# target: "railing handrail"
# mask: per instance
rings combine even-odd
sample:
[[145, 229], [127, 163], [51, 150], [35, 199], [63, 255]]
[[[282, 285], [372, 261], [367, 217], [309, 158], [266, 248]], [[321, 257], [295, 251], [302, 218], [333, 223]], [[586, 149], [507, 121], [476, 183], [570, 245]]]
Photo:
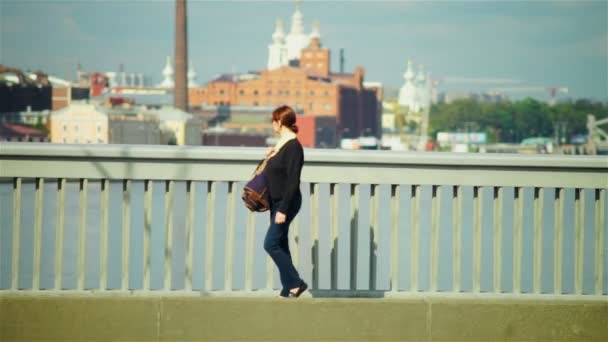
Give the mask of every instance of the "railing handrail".
[[[305, 153], [307, 162], [318, 163], [378, 164], [401, 165], [465, 166], [524, 168], [540, 168], [595, 169], [608, 171], [608, 156], [584, 155], [510, 154], [493, 154], [437, 152], [411, 152], [376, 150], [307, 149]], [[4, 142], [0, 144], [0, 160], [9, 157], [48, 157], [132, 160], [186, 160], [190, 161], [213, 160], [221, 161], [225, 160], [258, 161], [263, 155], [264, 148], [254, 147], [183, 146], [147, 145], [93, 145]]]
[[[437, 292], [442, 290], [503, 293], [562, 293], [606, 295], [608, 286], [605, 268], [608, 177], [608, 157], [589, 156], [416, 153], [375, 151], [307, 150], [302, 179], [303, 209], [294, 227], [298, 240], [292, 240], [298, 259], [314, 289], [417, 291]], [[51, 270], [53, 266], [44, 263], [43, 238], [55, 229], [53, 289], [64, 289], [64, 273], [74, 275], [65, 289], [87, 290], [87, 246], [99, 246], [99, 282], [92, 289], [148, 290], [162, 286], [163, 290], [203, 288], [210, 291], [272, 289], [276, 281], [262, 251], [253, 247], [261, 237], [254, 228], [268, 225], [267, 216], [249, 214], [239, 201], [241, 182], [248, 179], [265, 149], [251, 148], [94, 145], [62, 145], [27, 143], [0, 143], [0, 234], [0, 250], [10, 245], [10, 271], [3, 266], [0, 286], [13, 289], [41, 288], [41, 269]], [[143, 247], [131, 252], [131, 241], [140, 241]], [[30, 284], [24, 263], [32, 263]], [[138, 274], [143, 286], [130, 282]], [[63, 264], [77, 254], [77, 261]], [[183, 286], [173, 276], [183, 277]], [[117, 269], [117, 256], [123, 262]]]

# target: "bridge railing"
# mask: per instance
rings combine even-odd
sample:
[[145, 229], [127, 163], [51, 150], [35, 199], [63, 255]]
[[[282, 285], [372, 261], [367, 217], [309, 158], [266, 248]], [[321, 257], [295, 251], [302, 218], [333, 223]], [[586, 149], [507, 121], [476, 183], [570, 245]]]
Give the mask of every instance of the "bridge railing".
[[[608, 201], [608, 158], [600, 156], [572, 156], [424, 153], [402, 153], [381, 151], [306, 150], [302, 184], [303, 206], [290, 230], [290, 247], [296, 267], [314, 290], [381, 292], [392, 294], [448, 292], [452, 293], [608, 295]], [[258, 148], [238, 148], [90, 145], [59, 145], [28, 143], [4, 143], [0, 145], [0, 290], [111, 291], [176, 291], [180, 293], [250, 293], [281, 288], [277, 271], [262, 246], [270, 215], [249, 213], [241, 203], [241, 189], [264, 151]]]

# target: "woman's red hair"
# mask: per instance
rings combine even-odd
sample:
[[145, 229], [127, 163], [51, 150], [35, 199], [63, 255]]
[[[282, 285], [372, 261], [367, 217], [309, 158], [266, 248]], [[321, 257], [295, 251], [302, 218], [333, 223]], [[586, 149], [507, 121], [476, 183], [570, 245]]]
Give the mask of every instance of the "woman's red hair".
[[298, 132], [298, 128], [296, 124], [296, 114], [294, 110], [290, 107], [286, 105], [284, 105], [275, 109], [272, 114], [272, 121], [278, 121], [284, 126], [291, 130], [292, 132], [296, 133]]

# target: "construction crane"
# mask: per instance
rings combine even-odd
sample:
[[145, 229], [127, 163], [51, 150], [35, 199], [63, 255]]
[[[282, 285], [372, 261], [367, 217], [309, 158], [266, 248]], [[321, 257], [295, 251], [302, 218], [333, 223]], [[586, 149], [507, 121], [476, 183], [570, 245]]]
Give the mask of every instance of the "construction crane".
[[553, 106], [554, 105], [556, 104], [556, 95], [559, 93], [568, 93], [568, 88], [564, 87], [549, 87], [545, 90], [548, 91], [550, 96], [549, 105]]
[[490, 89], [489, 92], [506, 93], [527, 93], [544, 92], [548, 92], [550, 97], [548, 103], [552, 106], [556, 104], [557, 95], [560, 93], [568, 93], [569, 89], [566, 87], [557, 86], [545, 87], [527, 87], [509, 87]]

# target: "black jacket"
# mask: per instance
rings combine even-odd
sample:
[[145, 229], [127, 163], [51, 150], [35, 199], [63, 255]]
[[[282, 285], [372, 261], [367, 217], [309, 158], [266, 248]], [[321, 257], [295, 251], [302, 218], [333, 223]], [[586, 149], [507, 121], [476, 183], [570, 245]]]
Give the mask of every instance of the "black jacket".
[[270, 197], [273, 202], [282, 201], [277, 211], [282, 213], [287, 214], [290, 205], [293, 201], [295, 195], [300, 192], [300, 178], [304, 160], [303, 147], [297, 139], [292, 139], [283, 145], [279, 151], [272, 157], [268, 161], [265, 172], [270, 192]]

